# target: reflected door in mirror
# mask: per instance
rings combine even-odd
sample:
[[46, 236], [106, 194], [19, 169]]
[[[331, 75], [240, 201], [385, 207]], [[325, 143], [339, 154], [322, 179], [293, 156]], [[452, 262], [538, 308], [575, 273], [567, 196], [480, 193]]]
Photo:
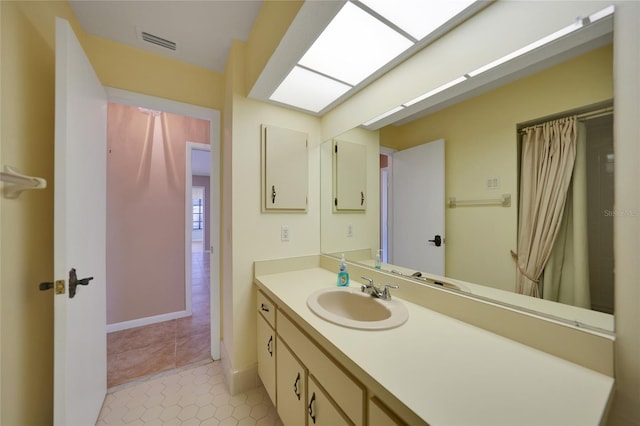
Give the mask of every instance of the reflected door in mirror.
[[437, 275], [444, 276], [445, 270], [445, 249], [444, 238], [435, 238], [444, 236], [445, 226], [445, 198], [444, 189], [445, 179], [444, 152], [445, 140], [441, 139], [394, 153], [392, 163], [392, 193], [390, 206], [391, 230], [391, 258], [390, 263]]

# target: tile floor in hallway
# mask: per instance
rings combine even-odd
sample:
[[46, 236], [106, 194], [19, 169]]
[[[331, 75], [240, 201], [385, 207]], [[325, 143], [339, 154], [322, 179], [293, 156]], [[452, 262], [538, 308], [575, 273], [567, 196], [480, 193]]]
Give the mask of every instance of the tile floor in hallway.
[[192, 316], [114, 332], [107, 334], [107, 387], [111, 388], [136, 379], [202, 361], [210, 358], [209, 253], [194, 245], [192, 253]]
[[254, 389], [232, 396], [223, 382], [223, 375], [220, 361], [206, 363], [171, 373], [162, 373], [145, 381], [130, 384], [114, 390], [107, 395], [96, 426], [129, 425], [203, 425], [229, 426], [233, 425], [278, 426], [282, 425], [275, 408], [262, 385]]

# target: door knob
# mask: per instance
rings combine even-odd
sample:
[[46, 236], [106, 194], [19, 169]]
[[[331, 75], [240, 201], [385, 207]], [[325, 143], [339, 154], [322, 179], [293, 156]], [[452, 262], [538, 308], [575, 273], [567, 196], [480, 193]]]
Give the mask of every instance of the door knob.
[[442, 239], [440, 235], [435, 235], [434, 239], [432, 240], [428, 240], [428, 242], [431, 242], [435, 244], [435, 246], [440, 247], [442, 243]]
[[88, 285], [91, 280], [93, 280], [93, 277], [89, 277], [78, 280], [75, 268], [72, 268], [69, 273], [69, 297], [72, 298], [76, 295], [76, 287], [79, 285]]

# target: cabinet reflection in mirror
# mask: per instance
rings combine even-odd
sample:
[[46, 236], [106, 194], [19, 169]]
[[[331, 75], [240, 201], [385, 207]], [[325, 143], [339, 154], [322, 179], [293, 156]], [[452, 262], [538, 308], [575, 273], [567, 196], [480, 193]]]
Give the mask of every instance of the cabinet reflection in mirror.
[[[336, 138], [356, 135], [369, 143], [370, 151], [379, 146], [381, 155], [374, 160], [378, 165], [376, 183], [367, 186], [369, 222], [359, 221], [350, 216], [330, 217], [330, 198], [322, 189], [322, 252], [346, 254], [348, 259], [373, 267], [376, 250], [382, 249], [383, 269], [409, 275], [420, 270], [423, 277], [478, 296], [600, 330], [613, 331], [613, 250], [612, 246], [613, 200], [613, 146], [612, 142], [613, 44], [608, 42], [536, 72], [435, 111], [372, 131], [358, 128]], [[573, 140], [566, 149], [559, 150], [559, 141], [550, 143], [553, 149], [568, 157], [567, 163], [549, 181], [564, 181], [563, 186], [542, 188], [542, 193], [556, 195], [540, 199], [523, 213], [523, 197], [535, 186], [522, 176], [527, 162], [520, 130], [565, 117], [577, 116]], [[416, 160], [420, 148], [444, 139], [444, 195], [431, 196], [428, 188], [434, 185], [433, 179], [407, 187], [396, 182], [396, 158]], [[396, 212], [402, 198], [424, 201], [425, 206], [441, 208], [444, 215], [444, 230], [425, 221], [426, 208], [418, 203], [408, 208], [419, 223]], [[511, 193], [511, 204], [483, 203], [448, 207], [444, 204], [450, 196], [460, 200], [495, 200]], [[415, 256], [420, 247], [439, 251], [444, 256], [444, 272], [428, 264], [438, 254]], [[331, 160], [322, 152], [322, 185], [327, 185]], [[558, 209], [547, 218], [539, 212], [549, 212], [551, 203]], [[346, 227], [353, 225], [354, 236], [346, 237]], [[435, 245], [435, 235], [441, 236], [441, 247]]]
[[367, 146], [364, 144], [354, 143], [337, 139], [333, 141], [333, 189], [334, 211], [362, 211], [366, 210], [366, 182]]

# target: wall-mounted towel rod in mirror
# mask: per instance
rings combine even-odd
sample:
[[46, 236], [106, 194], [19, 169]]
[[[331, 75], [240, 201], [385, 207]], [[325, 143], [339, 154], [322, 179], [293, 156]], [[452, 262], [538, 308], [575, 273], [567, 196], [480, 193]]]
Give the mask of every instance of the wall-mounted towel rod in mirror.
[[505, 207], [509, 207], [511, 204], [511, 194], [502, 194], [501, 198], [497, 199], [471, 200], [458, 200], [454, 197], [449, 197], [448, 206], [451, 208], [459, 206], [484, 206], [499, 205]]
[[20, 173], [12, 167], [4, 165], [4, 172], [0, 172], [0, 181], [4, 183], [3, 193], [5, 198], [9, 198], [13, 199], [18, 197], [22, 191], [33, 189], [42, 189], [46, 188], [47, 184], [46, 180], [42, 178], [29, 176]]

